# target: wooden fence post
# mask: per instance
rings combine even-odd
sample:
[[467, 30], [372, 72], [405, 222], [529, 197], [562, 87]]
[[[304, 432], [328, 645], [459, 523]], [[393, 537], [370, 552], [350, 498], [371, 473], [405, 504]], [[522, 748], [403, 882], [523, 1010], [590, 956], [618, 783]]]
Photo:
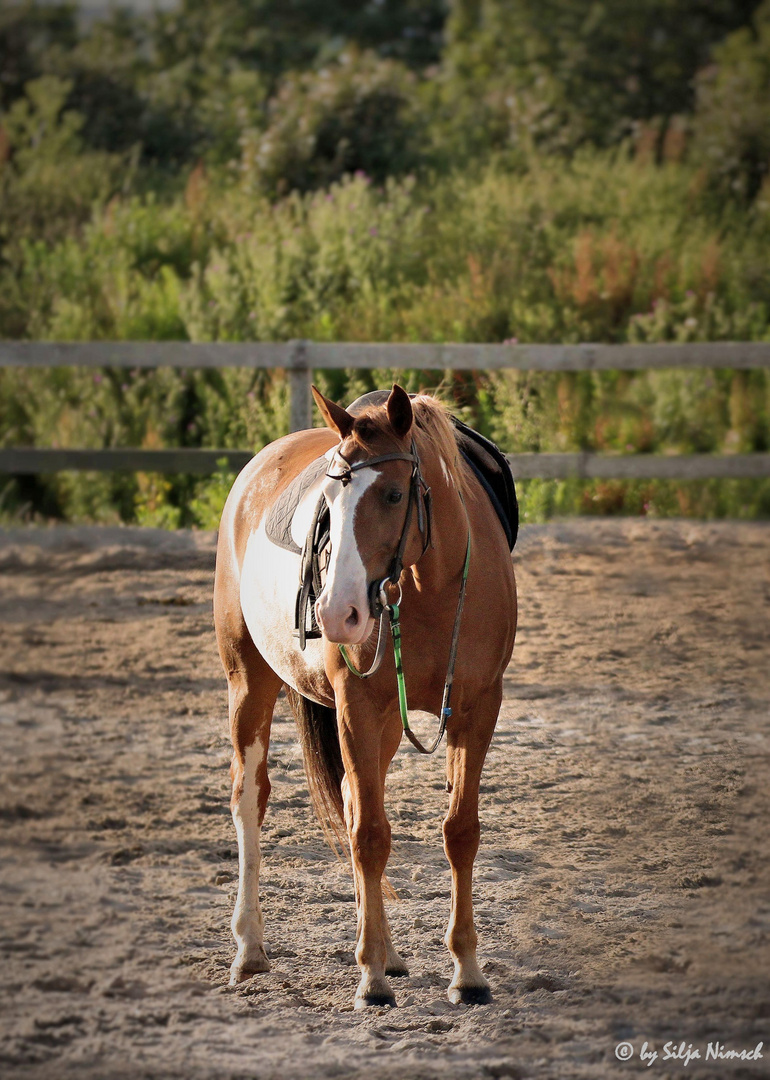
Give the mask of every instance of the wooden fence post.
[[294, 340], [289, 343], [291, 348], [290, 361], [291, 365], [288, 372], [290, 401], [289, 432], [306, 430], [312, 427], [312, 402], [311, 393], [312, 371], [308, 366], [307, 342], [303, 340]]

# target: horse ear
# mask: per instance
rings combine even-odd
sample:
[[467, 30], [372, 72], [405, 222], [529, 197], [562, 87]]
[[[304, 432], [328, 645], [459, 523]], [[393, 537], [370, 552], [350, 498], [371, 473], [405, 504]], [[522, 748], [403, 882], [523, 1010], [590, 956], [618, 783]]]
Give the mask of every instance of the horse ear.
[[399, 385], [394, 384], [386, 404], [388, 418], [397, 436], [402, 438], [407, 435], [412, 426], [413, 420], [413, 411], [409, 396]]
[[343, 408], [327, 398], [313, 385], [311, 388], [313, 396], [326, 423], [330, 428], [337, 431], [342, 439], [346, 438], [352, 430], [355, 418]]

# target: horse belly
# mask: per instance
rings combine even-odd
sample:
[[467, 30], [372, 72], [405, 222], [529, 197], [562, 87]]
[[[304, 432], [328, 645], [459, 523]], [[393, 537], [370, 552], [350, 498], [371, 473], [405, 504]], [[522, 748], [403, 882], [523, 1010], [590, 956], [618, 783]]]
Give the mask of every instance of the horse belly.
[[332, 692], [325, 675], [323, 660], [323, 643], [321, 639], [307, 639], [305, 650], [301, 651], [294, 624], [296, 599], [298, 591], [301, 556], [272, 544], [265, 534], [264, 523], [249, 536], [240, 575], [240, 602], [244, 619], [255, 646], [268, 664], [284, 682], [303, 695], [321, 704], [328, 704]]

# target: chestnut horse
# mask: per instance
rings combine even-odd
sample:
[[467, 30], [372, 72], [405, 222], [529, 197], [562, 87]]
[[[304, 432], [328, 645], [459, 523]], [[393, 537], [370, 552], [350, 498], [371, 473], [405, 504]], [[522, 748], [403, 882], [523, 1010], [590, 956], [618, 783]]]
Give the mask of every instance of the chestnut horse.
[[[503, 674], [512, 654], [516, 624], [516, 588], [508, 543], [489, 498], [458, 450], [452, 425], [443, 405], [427, 395], [410, 396], [396, 385], [384, 403], [353, 414], [313, 391], [327, 427], [290, 434], [263, 449], [238, 475], [223, 511], [218, 544], [215, 587], [215, 619], [218, 645], [228, 685], [230, 727], [233, 746], [231, 808], [239, 845], [239, 888], [231, 925], [238, 949], [231, 970], [231, 985], [269, 969], [259, 897], [260, 831], [270, 791], [267, 758], [271, 722], [278, 693], [284, 685], [299, 725], [310, 789], [318, 815], [344, 823], [352, 861], [358, 920], [356, 959], [362, 973], [354, 1005], [396, 1005], [388, 976], [408, 974], [406, 965], [394, 948], [383, 902], [382, 883], [390, 851], [391, 832], [384, 804], [385, 776], [403, 733], [393, 642], [389, 640], [378, 669], [366, 680], [355, 675], [371, 665], [378, 612], [400, 610], [401, 646], [408, 707], [441, 716], [448, 670], [454, 668], [452, 707], [446, 711], [448, 811], [443, 823], [444, 844], [452, 875], [450, 912], [445, 941], [454, 962], [449, 1001], [480, 1004], [492, 999], [478, 961], [470, 882], [480, 834], [478, 811], [480, 775], [501, 704]], [[295, 622], [301, 555], [273, 544], [266, 532], [267, 517], [280, 495], [314, 461], [321, 469], [298, 505], [291, 527], [299, 548], [322, 494], [329, 509], [330, 553], [323, 586], [313, 607], [319, 631], [299, 643]]]

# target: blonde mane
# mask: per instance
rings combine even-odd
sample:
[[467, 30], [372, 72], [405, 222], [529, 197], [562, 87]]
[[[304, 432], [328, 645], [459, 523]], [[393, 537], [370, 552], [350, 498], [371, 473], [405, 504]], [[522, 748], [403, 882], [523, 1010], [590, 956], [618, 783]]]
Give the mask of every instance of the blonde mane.
[[429, 450], [436, 454], [444, 463], [458, 491], [464, 499], [468, 493], [469, 481], [469, 472], [459, 453], [454, 429], [447, 409], [440, 400], [430, 395], [420, 393], [412, 401], [414, 420], [414, 437], [420, 457], [425, 457], [424, 451]]
[[[414, 422], [411, 433], [422, 461], [429, 455], [435, 455], [442, 461], [453, 483], [463, 498], [468, 494], [470, 477], [469, 472], [459, 453], [453, 427], [448, 410], [439, 399], [427, 394], [418, 394], [411, 400]], [[392, 434], [385, 410], [382, 406], [371, 406], [356, 417], [351, 437], [365, 450], [373, 450], [372, 442], [378, 434]]]

